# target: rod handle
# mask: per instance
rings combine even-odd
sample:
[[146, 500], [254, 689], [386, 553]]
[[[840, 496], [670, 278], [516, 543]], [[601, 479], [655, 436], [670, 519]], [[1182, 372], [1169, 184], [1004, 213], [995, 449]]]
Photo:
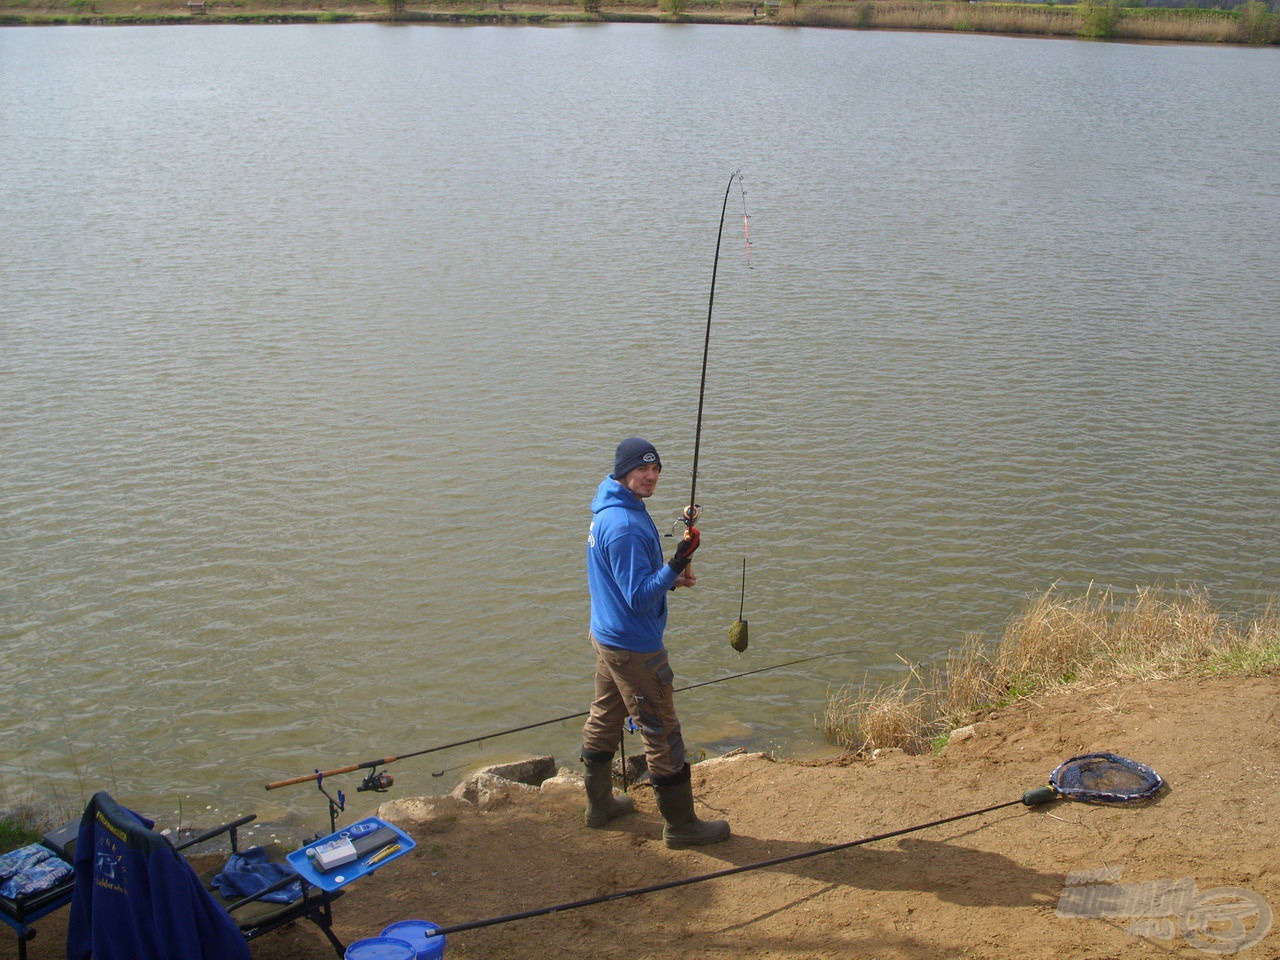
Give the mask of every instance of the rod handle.
[[309, 782], [326, 777], [353, 772], [362, 769], [384, 765], [394, 762], [400, 758], [394, 756], [367, 762], [354, 764], [323, 771], [317, 771], [311, 774], [299, 776], [269, 783], [265, 785], [265, 790], [271, 790], [286, 786]]
[[1051, 802], [1058, 798], [1058, 793], [1053, 786], [1045, 786], [1024, 792], [1021, 799], [1022, 803], [1027, 806], [1036, 806]]

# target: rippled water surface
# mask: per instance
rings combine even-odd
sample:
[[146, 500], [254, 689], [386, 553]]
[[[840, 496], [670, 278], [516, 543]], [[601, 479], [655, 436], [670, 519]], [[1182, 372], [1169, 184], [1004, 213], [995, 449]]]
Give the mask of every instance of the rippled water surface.
[[[683, 684], [819, 653], [854, 653], [699, 689], [681, 699], [687, 736], [699, 748], [811, 749], [828, 690], [942, 655], [972, 631], [994, 639], [1027, 597], [1052, 586], [1200, 584], [1228, 611], [1255, 612], [1277, 584], [1280, 136], [1273, 110], [1276, 51], [812, 30], [620, 25], [535, 28], [329, 26], [0, 30], [0, 469], [3, 794], [78, 798], [99, 785], [152, 810], [191, 796], [321, 825], [324, 805], [312, 787], [263, 792], [265, 782], [483, 734], [585, 708], [589, 693], [583, 554], [588, 502], [619, 438], [640, 433], [658, 444], [668, 469], [651, 507], [664, 526], [687, 501], [703, 334], [721, 201], [734, 169], [717, 284], [697, 492], [705, 511], [698, 589], [676, 596], [668, 640]], [[538, 749], [572, 760], [576, 722], [398, 764], [399, 792], [446, 790], [457, 767]], [[740, 657], [724, 641], [739, 608], [743, 558], [752, 647]]]

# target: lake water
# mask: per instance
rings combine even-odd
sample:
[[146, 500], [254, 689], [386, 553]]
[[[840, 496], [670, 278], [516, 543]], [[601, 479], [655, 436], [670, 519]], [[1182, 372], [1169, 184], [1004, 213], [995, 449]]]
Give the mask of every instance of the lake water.
[[[828, 692], [942, 656], [971, 632], [994, 640], [1027, 598], [1052, 586], [1200, 585], [1228, 612], [1255, 613], [1278, 585], [1280, 137], [1272, 96], [1280, 70], [1275, 49], [1132, 45], [955, 35], [689, 26], [468, 27], [328, 25], [0, 29], [0, 563], [1, 799], [52, 798], [73, 809], [96, 788], [162, 814], [206, 804], [324, 827], [325, 804], [311, 786], [264, 792], [265, 782], [493, 732], [585, 708], [590, 693], [583, 555], [588, 503], [620, 437], [639, 433], [659, 445], [667, 470], [651, 509], [664, 527], [687, 502], [703, 336], [721, 205], [733, 171], [715, 299], [697, 493], [704, 510], [698, 588], [675, 597], [668, 640], [682, 685], [821, 653], [854, 652], [689, 692], [679, 702], [692, 747], [812, 752]], [[394, 765], [398, 795], [447, 790], [463, 768], [537, 750], [573, 762], [580, 724], [570, 722]], [[739, 657], [724, 640], [739, 610], [743, 558], [752, 647]]]

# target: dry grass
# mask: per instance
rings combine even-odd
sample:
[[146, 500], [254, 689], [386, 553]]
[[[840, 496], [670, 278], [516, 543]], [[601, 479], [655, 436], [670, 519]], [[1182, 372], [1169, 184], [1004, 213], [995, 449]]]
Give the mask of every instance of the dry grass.
[[1177, 11], [1180, 16], [1170, 16], [1166, 10], [1154, 8], [1150, 10], [1127, 10], [1125, 15], [1117, 20], [1114, 35], [1115, 39], [1179, 42], [1220, 43], [1246, 42], [1238, 16], [1224, 17], [1221, 11]]
[[918, 2], [914, 0], [859, 0], [853, 3], [802, 4], [795, 14], [796, 21], [805, 25], [844, 28], [970, 31], [989, 33], [1072, 35], [1080, 30], [1080, 19], [1071, 6], [1054, 9], [1024, 4], [985, 4]]
[[[802, 25], [840, 28], [933, 30], [1043, 36], [1092, 36], [1087, 4], [984, 3], [944, 2], [937, 0], [856, 0], [852, 2], [802, 3], [793, 8], [785, 4], [783, 18]], [[1251, 30], [1236, 11], [1189, 9], [1145, 8], [1136, 6], [1117, 6], [1102, 36], [1118, 39], [1206, 43], [1239, 42], [1277, 42], [1275, 17]]]
[[911, 753], [921, 753], [928, 742], [927, 732], [931, 725], [932, 698], [915, 667], [908, 665], [909, 676], [898, 683], [881, 685], [868, 694], [845, 687], [828, 697], [823, 723], [823, 729], [827, 739], [858, 755], [869, 754], [876, 749], [895, 746]]
[[967, 637], [942, 666], [909, 665], [905, 678], [872, 690], [843, 688], [829, 697], [822, 726], [828, 739], [853, 753], [866, 754], [880, 748], [899, 748], [911, 753], [923, 753], [978, 711], [1005, 704], [1045, 688], [1196, 675], [1255, 675], [1280, 668], [1280, 611], [1270, 605], [1262, 617], [1243, 625], [1215, 610], [1203, 590], [1143, 588], [1121, 602], [1111, 591], [1090, 589], [1078, 596], [1065, 595], [1055, 587], [1033, 600], [1010, 623], [1000, 644], [991, 650], [977, 637]]

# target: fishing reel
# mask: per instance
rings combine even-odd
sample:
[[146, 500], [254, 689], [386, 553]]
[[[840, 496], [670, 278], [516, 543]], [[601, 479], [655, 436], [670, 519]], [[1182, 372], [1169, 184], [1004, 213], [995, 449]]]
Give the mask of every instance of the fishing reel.
[[672, 521], [670, 529], [664, 536], [671, 537], [675, 535], [675, 532], [681, 524], [686, 531], [695, 525], [701, 515], [701, 505], [693, 504], [684, 508], [680, 517]]
[[374, 768], [364, 778], [357, 788], [358, 792], [370, 791], [377, 792], [386, 792], [394, 783], [394, 778], [384, 771], [379, 771]]

